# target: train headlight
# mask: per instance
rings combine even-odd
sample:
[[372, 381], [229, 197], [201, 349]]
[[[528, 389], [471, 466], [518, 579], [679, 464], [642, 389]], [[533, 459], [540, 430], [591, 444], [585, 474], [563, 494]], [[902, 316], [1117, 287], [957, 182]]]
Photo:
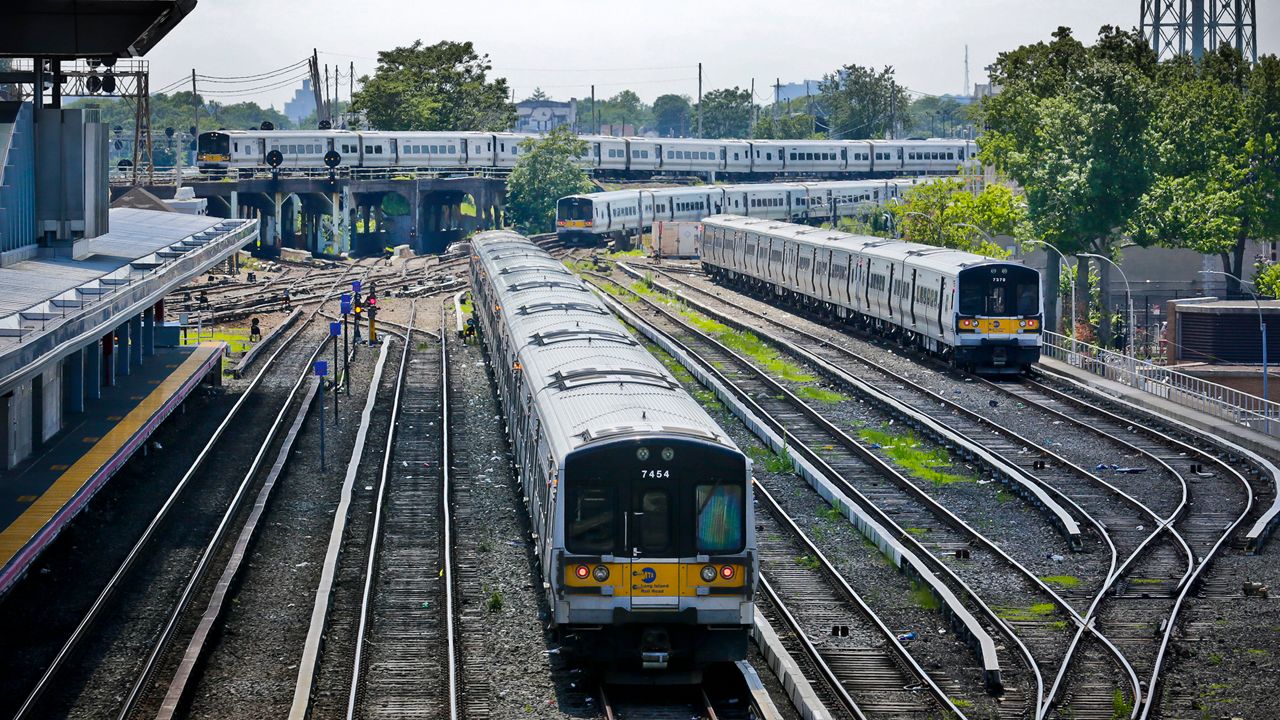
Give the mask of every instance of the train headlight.
[[1028, 324], [1026, 320], [1024, 320], [1020, 321], [1020, 327], [1027, 327]]
[[648, 448], [640, 447], [636, 453], [637, 459], [643, 462], [648, 460], [650, 456], [650, 452]]
[[704, 582], [713, 582], [716, 578], [717, 572], [715, 566], [708, 565], [701, 568], [701, 577]]
[[610, 573], [608, 567], [602, 565], [598, 565], [593, 570], [592, 575], [595, 580], [602, 583], [608, 580]]
[[583, 564], [576, 567], [575, 572], [576, 576], [580, 579], [584, 580], [588, 578], [590, 574], [590, 569], [587, 565]]
[[661, 456], [664, 461], [671, 461], [674, 457], [674, 450], [669, 447], [661, 449]]
[[720, 575], [723, 579], [727, 580], [731, 580], [734, 576], [736, 572], [734, 566], [730, 565], [725, 565], [720, 568]]

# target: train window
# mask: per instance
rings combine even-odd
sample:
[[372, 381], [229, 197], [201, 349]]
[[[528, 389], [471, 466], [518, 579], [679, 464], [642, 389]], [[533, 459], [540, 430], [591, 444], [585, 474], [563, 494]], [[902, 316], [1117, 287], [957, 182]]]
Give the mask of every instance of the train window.
[[456, 154], [456, 146], [454, 145], [449, 145], [448, 148], [448, 153], [451, 154]]
[[772, 158], [772, 154], [771, 152], [767, 152], [766, 155], [766, 160], [771, 160]]
[[789, 159], [793, 161], [794, 161], [798, 158], [796, 158], [796, 153], [792, 152], [793, 153], [789, 153], [790, 157]]
[[670, 150], [669, 149], [666, 153], [667, 160], [668, 159], [674, 159], [674, 152]]
[[568, 488], [566, 548], [571, 552], [609, 554], [614, 550], [616, 535], [615, 527], [617, 502], [615, 488], [612, 479], [570, 484]]
[[739, 158], [739, 153], [737, 152], [735, 152], [733, 156], [733, 158], [736, 162]]
[[700, 553], [738, 552], [743, 547], [744, 512], [743, 491], [742, 485], [717, 482], [713, 484], [700, 484], [695, 486], [696, 520], [696, 549]]
[[668, 490], [656, 488], [646, 488], [639, 493], [638, 502], [633, 505], [633, 510], [638, 516], [638, 533], [637, 544], [642, 553], [659, 553], [671, 551], [671, 504]]

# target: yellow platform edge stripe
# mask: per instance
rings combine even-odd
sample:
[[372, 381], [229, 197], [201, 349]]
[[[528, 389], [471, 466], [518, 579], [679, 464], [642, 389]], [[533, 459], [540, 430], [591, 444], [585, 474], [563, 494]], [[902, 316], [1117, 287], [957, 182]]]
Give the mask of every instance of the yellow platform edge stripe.
[[67, 504], [103, 466], [107, 464], [152, 417], [188, 382], [199, 367], [209, 360], [210, 356], [221, 353], [226, 343], [216, 342], [203, 342], [147, 396], [51, 485], [26, 511], [0, 532], [0, 569], [5, 568], [10, 562]]

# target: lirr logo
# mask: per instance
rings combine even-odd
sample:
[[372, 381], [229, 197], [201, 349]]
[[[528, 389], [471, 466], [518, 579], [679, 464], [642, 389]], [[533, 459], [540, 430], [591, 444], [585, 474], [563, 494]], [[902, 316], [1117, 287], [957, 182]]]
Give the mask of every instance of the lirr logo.
[[642, 576], [641, 578], [644, 583], [649, 584], [653, 583], [656, 579], [656, 571], [651, 567], [646, 567], [642, 569]]

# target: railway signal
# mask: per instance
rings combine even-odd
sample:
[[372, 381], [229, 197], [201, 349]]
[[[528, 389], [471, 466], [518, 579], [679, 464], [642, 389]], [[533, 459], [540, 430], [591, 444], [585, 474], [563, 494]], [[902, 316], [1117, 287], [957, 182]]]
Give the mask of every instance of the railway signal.
[[320, 390], [318, 394], [320, 405], [320, 420], [319, 424], [320, 430], [319, 436], [320, 454], [320, 470], [325, 471], [325, 454], [324, 425], [323, 418], [325, 413], [323, 385], [324, 379], [328, 372], [328, 366], [327, 361], [322, 360], [318, 360], [313, 364], [314, 372], [317, 377], [320, 384]]
[[352, 297], [350, 293], [343, 293], [340, 298], [340, 303], [343, 328], [343, 370], [344, 384], [347, 395], [350, 396], [349, 373], [349, 343], [348, 318], [352, 311]]
[[[337, 339], [341, 331], [341, 323], [334, 321], [329, 324], [329, 332], [333, 341], [334, 367], [336, 373], [339, 366], [338, 357], [338, 346]], [[334, 398], [334, 414], [335, 426], [338, 422], [339, 416], [338, 400], [339, 392], [339, 386], [336, 379], [333, 384]], [[346, 380], [345, 371], [344, 367], [343, 379]]]

